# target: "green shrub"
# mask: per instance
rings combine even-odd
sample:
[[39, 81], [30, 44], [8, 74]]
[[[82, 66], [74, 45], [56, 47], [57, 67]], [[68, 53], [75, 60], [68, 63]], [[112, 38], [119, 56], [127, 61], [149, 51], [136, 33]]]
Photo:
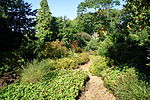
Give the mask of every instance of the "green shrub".
[[56, 60], [55, 67], [57, 69], [70, 69], [77, 68], [78, 67], [78, 63], [75, 61], [69, 58], [63, 58]]
[[77, 36], [78, 39], [79, 37], [86, 41], [90, 41], [92, 38], [93, 37], [89, 34], [85, 32], [79, 32], [81, 33], [77, 33], [76, 37]]
[[105, 71], [102, 75], [103, 80], [104, 78], [104, 82], [109, 89], [113, 90], [117, 84], [117, 79], [121, 73], [121, 71], [116, 69], [115, 70], [111, 69], [107, 71]]
[[67, 49], [62, 42], [58, 41], [53, 41], [55, 42], [46, 42], [45, 46], [46, 46], [44, 51], [42, 53], [44, 57], [52, 59], [56, 59], [64, 57], [68, 55], [68, 50]]
[[115, 69], [112, 69], [108, 71], [107, 72], [103, 77], [104, 78], [104, 82], [108, 88], [109, 87], [112, 91], [113, 89], [114, 94], [121, 100], [148, 100], [150, 97], [150, 85], [148, 85], [148, 83], [144, 81], [138, 79], [138, 77], [137, 73], [134, 68], [128, 68], [122, 69], [124, 70], [117, 68], [113, 68]]
[[87, 53], [81, 53], [79, 54], [78, 54], [72, 57], [71, 59], [72, 59], [77, 62], [78, 66], [79, 65], [86, 63], [90, 60], [89, 58], [89, 54]]
[[121, 73], [117, 80], [118, 81], [116, 86], [114, 90], [115, 90], [115, 95], [116, 95], [122, 100], [148, 100], [150, 97], [150, 86], [147, 86], [149, 85], [145, 82], [141, 80], [139, 80], [135, 70], [136, 69], [130, 68], [128, 69], [124, 72]]
[[21, 76], [21, 80], [20, 78], [21, 83], [33, 83], [38, 81], [41, 80], [44, 75], [55, 68], [54, 67], [53, 64], [54, 66], [54, 61], [53, 61], [49, 59], [44, 59], [46, 60], [42, 60], [41, 62], [38, 62], [38, 60], [33, 60], [33, 62], [28, 64], [27, 63], [27, 68], [24, 68], [22, 73]]
[[0, 55], [0, 74], [1, 76], [4, 72], [11, 71], [15, 68], [24, 64], [25, 63], [25, 59], [24, 61], [23, 57], [21, 57], [20, 52], [16, 51], [12, 52], [1, 52]]
[[98, 44], [97, 39], [92, 39], [86, 44], [88, 45], [84, 48], [87, 50], [97, 50], [98, 48]]
[[107, 66], [107, 62], [105, 57], [97, 56], [96, 58], [95, 56], [93, 63], [89, 68], [90, 71], [93, 75], [100, 76], [102, 75], [102, 72], [108, 68], [110, 67]]
[[78, 46], [81, 47], [85, 47], [87, 42], [91, 40], [92, 38], [92, 36], [85, 32], [79, 32], [81, 33], [77, 33], [75, 36], [77, 41], [78, 39]]
[[109, 48], [113, 46], [113, 42], [111, 41], [110, 37], [107, 37], [104, 41], [100, 42], [97, 50], [97, 54], [99, 54], [101, 56], [108, 56], [109, 51], [107, 50], [111, 49]]
[[81, 72], [74, 70], [56, 70], [51, 72], [46, 75], [45, 74], [45, 79], [39, 82], [30, 84], [26, 84], [14, 83], [3, 88], [0, 88], [0, 100], [76, 100], [76, 99], [79, 94], [79, 90], [80, 90], [83, 88], [85, 80], [87, 79], [87, 75], [86, 73], [81, 71]]
[[89, 61], [90, 60], [88, 54], [86, 53], [82, 53], [78, 54], [74, 54], [70, 57], [63, 58], [59, 59], [57, 59], [55, 63], [55, 67], [56, 69], [60, 69], [64, 68], [65, 69], [71, 69], [78, 68], [78, 65], [83, 64]]

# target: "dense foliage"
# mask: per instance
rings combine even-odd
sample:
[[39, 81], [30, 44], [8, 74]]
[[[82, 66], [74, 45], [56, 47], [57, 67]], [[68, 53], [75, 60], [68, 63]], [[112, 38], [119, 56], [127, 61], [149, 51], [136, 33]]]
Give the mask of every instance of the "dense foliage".
[[95, 75], [100, 76], [103, 78], [105, 84], [109, 89], [113, 91], [114, 95], [118, 97], [119, 99], [120, 100], [148, 100], [146, 99], [150, 98], [150, 93], [149, 95], [150, 89], [149, 82], [144, 81], [139, 79], [140, 73], [139, 73], [134, 69], [136, 68], [130, 68], [127, 66], [121, 66], [119, 67], [115, 66], [111, 67], [111, 68], [107, 66], [109, 60], [106, 60], [106, 58], [98, 56], [97, 56], [93, 58], [94, 63], [90, 66], [90, 72]]
[[23, 0], [1, 0], [0, 3], [0, 54], [0, 76], [10, 72], [17, 77], [19, 74], [19, 81], [0, 89], [0, 99], [4, 100], [17, 99], [56, 99], [76, 99], [80, 90], [83, 86], [87, 76], [84, 72], [81, 72], [74, 70], [89, 61], [89, 53], [84, 52], [89, 52], [98, 56], [91, 58], [93, 62], [89, 69], [92, 74], [102, 77], [106, 86], [111, 90], [112, 90], [115, 96], [122, 100], [146, 100], [150, 98], [149, 92], [150, 88], [149, 82], [150, 76], [150, 36], [150, 2], [147, 0], [125, 0], [126, 4], [122, 10], [115, 9], [116, 6], [120, 4], [118, 0], [86, 0], [80, 3], [77, 8], [78, 16], [73, 20], [71, 20], [66, 17], [58, 17], [52, 16], [47, 0], [41, 0], [39, 10], [32, 10], [31, 5]]
[[55, 42], [46, 42], [45, 44], [45, 48], [42, 52], [42, 54], [45, 58], [56, 59], [64, 57], [68, 55], [68, 50], [64, 45], [62, 42], [58, 41], [53, 41]]
[[85, 72], [80, 72], [73, 70], [56, 70], [47, 74], [43, 80], [34, 84], [27, 84], [15, 83], [8, 86], [4, 88], [0, 89], [0, 99], [3, 100], [11, 100], [18, 99], [22, 100], [27, 99], [42, 99], [40, 100], [48, 99], [52, 100], [59, 99], [67, 99], [76, 100], [77, 97], [79, 93], [79, 90], [83, 88], [84, 82], [87, 78], [87, 76]]
[[98, 56], [99, 57], [95, 57], [94, 60], [93, 64], [90, 66], [89, 70], [92, 74], [97, 76], [101, 76], [103, 71], [108, 68], [106, 58]]
[[0, 3], [0, 14], [1, 12], [0, 21], [1, 22], [0, 29], [0, 46], [1, 44], [0, 51], [0, 58], [1, 56], [0, 65], [0, 74], [2, 74], [4, 72], [12, 70], [15, 66], [16, 67], [20, 66], [25, 63], [23, 62], [29, 60], [34, 57], [33, 50], [34, 49], [27, 44], [31, 43], [30, 44], [36, 39], [34, 37], [35, 33], [33, 29], [34, 25], [35, 25], [33, 16], [34, 17], [36, 13], [36, 10], [32, 11], [31, 6], [29, 3], [24, 2], [24, 0], [1, 0]]

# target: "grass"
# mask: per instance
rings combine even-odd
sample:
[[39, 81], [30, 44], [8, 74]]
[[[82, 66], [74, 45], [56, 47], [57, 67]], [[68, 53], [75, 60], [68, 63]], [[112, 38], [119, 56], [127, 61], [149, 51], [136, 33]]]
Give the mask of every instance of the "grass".
[[93, 64], [89, 67], [89, 71], [94, 75], [99, 76], [101, 76], [103, 71], [104, 70], [109, 67], [107, 65], [106, 58], [105, 57], [97, 56], [93, 58]]
[[85, 72], [81, 72], [74, 70], [55, 70], [51, 72], [45, 75], [44, 74], [44, 79], [38, 82], [34, 83], [27, 84], [15, 83], [12, 84], [7, 86], [7, 87], [1, 89], [0, 92], [0, 100], [36, 100], [76, 100], [77, 96], [78, 96], [79, 90], [83, 88], [84, 82], [87, 78], [87, 74]]
[[89, 61], [89, 60], [88, 56], [89, 57], [87, 53], [82, 53], [80, 54], [75, 55], [77, 56], [69, 57], [62, 58], [55, 60], [47, 59], [43, 59], [43, 60], [39, 62], [38, 60], [33, 60], [33, 62], [27, 64], [27, 65], [26, 69], [25, 67], [21, 75], [20, 82], [23, 83], [27, 84], [30, 83], [35, 83], [39, 81], [43, 78], [44, 75], [53, 70], [60, 69], [75, 69], [79, 67], [79, 65], [85, 63]]
[[148, 100], [150, 97], [150, 85], [148, 84], [149, 83], [142, 80], [139, 80], [135, 70], [134, 68], [129, 68], [125, 70], [120, 72], [120, 75], [117, 77], [116, 82], [117, 83], [114, 87], [113, 90], [116, 96], [120, 98], [120, 100]]
[[80, 53], [78, 56], [78, 62], [74, 60], [73, 61], [73, 57], [67, 57], [55, 60], [45, 59], [39, 62], [38, 60], [34, 60], [33, 62], [27, 64], [27, 65], [26, 69], [25, 67], [21, 75], [20, 81], [17, 82], [0, 89], [0, 100], [76, 100], [79, 94], [79, 91], [83, 88], [84, 84], [87, 79], [88, 76], [86, 72], [85, 72], [74, 70], [74, 68], [77, 68], [79, 64], [87, 62], [89, 58], [88, 58], [87, 54], [80, 54], [85, 56], [83, 58], [82, 60], [80, 55], [79, 57]]
[[21, 80], [20, 78], [22, 84], [23, 83], [27, 83], [25, 84], [30, 83], [34, 83], [38, 81], [48, 72], [54, 69], [54, 61], [49, 59], [44, 59], [46, 60], [42, 60], [41, 62], [38, 62], [38, 60], [35, 60], [31, 63], [27, 64], [27, 65], [26, 69], [25, 67], [21, 75]]
[[136, 68], [129, 68], [128, 66], [124, 66], [108, 67], [107, 64], [107, 59], [106, 59], [103, 57], [96, 56], [98, 57], [94, 57], [93, 60], [94, 61], [92, 65], [90, 67], [90, 71], [93, 75], [100, 76], [102, 77], [107, 88], [108, 88], [113, 92], [115, 96], [119, 98], [119, 100], [150, 100], [150, 86], [149, 82], [143, 81], [145, 80], [140, 80], [138, 75], [140, 74], [134, 69]]

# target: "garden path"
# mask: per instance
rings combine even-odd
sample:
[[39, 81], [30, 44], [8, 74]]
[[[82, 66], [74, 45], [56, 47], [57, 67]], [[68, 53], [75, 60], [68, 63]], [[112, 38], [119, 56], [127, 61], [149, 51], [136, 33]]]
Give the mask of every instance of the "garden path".
[[89, 67], [92, 63], [92, 60], [90, 60], [87, 64], [83, 65], [79, 68], [79, 70], [83, 70], [88, 72], [89, 77], [89, 81], [86, 83], [85, 88], [82, 92], [80, 98], [79, 96], [79, 100], [116, 100], [115, 96], [113, 94], [109, 93], [107, 88], [105, 87], [102, 79], [100, 78], [102, 77], [93, 76], [89, 71]]

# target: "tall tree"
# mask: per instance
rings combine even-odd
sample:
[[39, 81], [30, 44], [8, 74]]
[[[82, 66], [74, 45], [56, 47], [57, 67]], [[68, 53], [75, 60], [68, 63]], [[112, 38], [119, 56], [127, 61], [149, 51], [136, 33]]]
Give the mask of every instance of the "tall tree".
[[41, 8], [39, 10], [38, 8], [38, 13], [36, 17], [36, 27], [35, 25], [36, 33], [36, 37], [38, 38], [38, 42], [42, 45], [43, 45], [45, 41], [49, 41], [51, 37], [52, 32], [51, 29], [52, 28], [51, 23], [52, 18], [51, 15], [50, 8], [49, 8], [47, 0], [42, 0], [40, 3]]
[[118, 33], [117, 31], [111, 35], [114, 45], [109, 50], [109, 57], [113, 59], [118, 63], [123, 64], [129, 64], [129, 66], [132, 66], [140, 68], [140, 70], [146, 70], [148, 71], [147, 67], [143, 68], [146, 64], [149, 65], [148, 62], [147, 58], [149, 59], [150, 43], [150, 15], [149, 11], [150, 7], [150, 2], [147, 0], [126, 0], [126, 5], [123, 6], [125, 7], [123, 10], [124, 12], [121, 17], [123, 18], [120, 25], [116, 26], [119, 28]]
[[11, 50], [17, 48], [21, 45], [21, 43], [26, 41], [27, 43], [27, 37], [29, 38], [34, 37], [34, 32], [33, 28], [34, 24], [34, 17], [36, 13], [36, 11], [32, 11], [31, 6], [31, 5], [23, 0], [1, 0], [0, 3], [0, 12], [3, 12], [0, 14], [1, 18], [1, 23], [4, 23], [0, 25], [0, 39], [1, 37], [0, 41], [1, 45], [2, 43], [1, 50]]
[[101, 10], [108, 10], [114, 6], [114, 5], [118, 5], [121, 3], [117, 0], [85, 0], [85, 2], [81, 2], [78, 6], [78, 11], [77, 9], [78, 14], [81, 14], [85, 12], [95, 12]]
[[[124, 21], [128, 24], [126, 24], [130, 39], [140, 46], [140, 47], [144, 48], [143, 53], [144, 58], [142, 59], [146, 59], [145, 55], [146, 57], [147, 55], [148, 61], [149, 59], [150, 60], [150, 2], [147, 0], [126, 0], [127, 4], [125, 5], [126, 17], [125, 16], [126, 21]], [[150, 62], [148, 65], [150, 66]], [[150, 61], [147, 62], [148, 63]]]
[[33, 29], [34, 23], [35, 22], [34, 19], [36, 12], [36, 10], [33, 11], [31, 8], [31, 5], [23, 0], [0, 0], [0, 40], [0, 74], [1, 74], [6, 71], [12, 70], [14, 67], [18, 67], [25, 63], [23, 62], [32, 58], [32, 50], [26, 45], [31, 44], [31, 41], [33, 41], [35, 33]]
[[[88, 29], [93, 29], [95, 30], [90, 30], [90, 32], [94, 32], [93, 33], [100, 29], [103, 29], [108, 30], [110, 19], [110, 12], [111, 8], [115, 5], [119, 5], [119, 1], [117, 0], [84, 0], [86, 1], [82, 2], [78, 5], [78, 9], [77, 11], [78, 15], [83, 16], [81, 15], [85, 15], [85, 13], [89, 13], [87, 15], [90, 17], [87, 17], [90, 22], [91, 19], [92, 23], [93, 24], [88, 24], [87, 23], [88, 27], [91, 27]], [[83, 17], [80, 18], [82, 19], [85, 17], [81, 18]]]

